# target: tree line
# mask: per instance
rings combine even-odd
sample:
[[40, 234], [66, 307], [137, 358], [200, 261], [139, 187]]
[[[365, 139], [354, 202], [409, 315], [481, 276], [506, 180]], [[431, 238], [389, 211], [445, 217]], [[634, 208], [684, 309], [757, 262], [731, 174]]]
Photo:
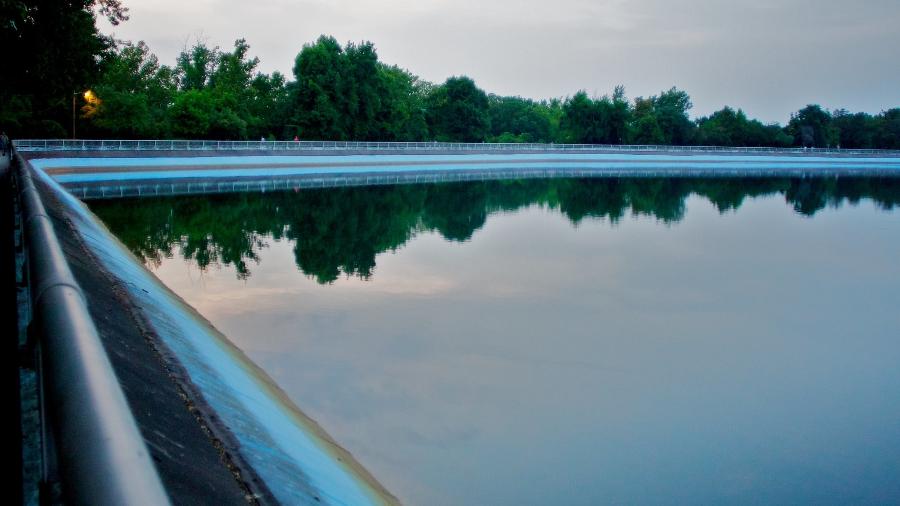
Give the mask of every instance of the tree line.
[[239, 38], [228, 51], [199, 42], [181, 52], [172, 66], [162, 64], [145, 43], [116, 42], [98, 32], [95, 18], [101, 14], [116, 23], [127, 20], [127, 10], [116, 0], [0, 0], [0, 12], [9, 22], [0, 27], [0, 41], [10, 62], [0, 77], [0, 127], [17, 137], [71, 137], [73, 127], [80, 138], [274, 139], [395, 141], [511, 142], [704, 145], [789, 147], [794, 146], [900, 149], [900, 106], [875, 114], [842, 110], [831, 111], [813, 103], [793, 113], [786, 125], [764, 123], [748, 117], [742, 110], [726, 107], [708, 116], [690, 119], [690, 95], [674, 87], [653, 96], [628, 99], [622, 86], [603, 96], [592, 96], [581, 90], [568, 97], [543, 100], [488, 94], [467, 76], [454, 76], [439, 84], [430, 83], [397, 66], [380, 62], [372, 42], [341, 44], [328, 35], [303, 46], [296, 57], [291, 78], [278, 72], [268, 74], [258, 71], [259, 58], [251, 58], [248, 42]]

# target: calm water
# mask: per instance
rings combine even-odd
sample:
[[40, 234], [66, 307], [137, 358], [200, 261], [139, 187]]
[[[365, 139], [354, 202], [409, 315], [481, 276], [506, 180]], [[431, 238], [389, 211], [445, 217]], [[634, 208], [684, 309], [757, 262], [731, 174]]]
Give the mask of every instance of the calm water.
[[894, 503], [900, 501], [900, 216], [900, 179], [592, 180], [560, 179], [320, 190], [280, 194], [254, 194], [94, 202], [90, 206], [163, 281], [208, 318], [272, 376], [306, 413], [316, 419], [402, 501], [413, 504]]

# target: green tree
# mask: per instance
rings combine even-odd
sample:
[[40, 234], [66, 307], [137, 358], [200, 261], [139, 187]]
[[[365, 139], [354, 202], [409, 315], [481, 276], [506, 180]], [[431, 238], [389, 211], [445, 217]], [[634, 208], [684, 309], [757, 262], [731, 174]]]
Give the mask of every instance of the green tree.
[[692, 140], [694, 125], [689, 119], [687, 111], [692, 108], [691, 100], [687, 93], [672, 86], [670, 90], [663, 92], [658, 96], [653, 98], [653, 109], [658, 123], [663, 134], [664, 142], [668, 144], [681, 145], [689, 144]]
[[782, 128], [778, 124], [765, 125], [757, 120], [748, 119], [745, 113], [740, 108], [736, 111], [727, 106], [707, 117], [697, 119], [697, 128], [694, 139], [694, 143], [699, 145], [784, 147], [791, 144], [792, 138], [783, 132]]
[[637, 97], [635, 101], [630, 132], [630, 142], [636, 144], [654, 145], [666, 143], [666, 141], [655, 112], [653, 98], [645, 99], [641, 97]]
[[90, 104], [84, 107], [85, 114], [91, 121], [89, 130], [92, 136], [100, 136], [126, 138], [162, 138], [170, 136], [170, 126], [168, 111], [175, 93], [176, 85], [172, 69], [160, 64], [143, 41], [136, 44], [126, 43], [108, 54], [102, 64], [102, 76], [93, 91], [99, 99], [95, 105]]
[[334, 38], [322, 36], [313, 45], [305, 45], [296, 58], [293, 71], [296, 82], [294, 90], [292, 123], [298, 126], [299, 132], [303, 137], [326, 140], [342, 140], [350, 137], [343, 127], [341, 118], [343, 98], [339, 95], [343, 88], [343, 50]]
[[870, 149], [875, 147], [875, 138], [877, 127], [876, 119], [870, 115], [862, 112], [853, 114], [843, 109], [838, 109], [832, 115], [832, 125], [838, 132], [839, 146], [843, 148]]
[[287, 128], [291, 94], [290, 89], [283, 74], [276, 71], [270, 74], [257, 73], [250, 83], [245, 103], [250, 115], [255, 121], [249, 126], [248, 135], [252, 140], [263, 136], [289, 138], [293, 135]]
[[832, 118], [830, 113], [819, 105], [811, 104], [791, 115], [792, 116], [785, 130], [794, 137], [794, 145], [806, 147], [835, 147], [839, 140], [839, 132], [832, 124]]
[[560, 127], [566, 142], [594, 144], [605, 143], [609, 133], [609, 119], [602, 100], [592, 100], [584, 91], [580, 91], [564, 102], [563, 109], [564, 113]]
[[253, 86], [255, 79], [260, 75], [255, 72], [259, 62], [258, 58], [248, 58], [250, 48], [245, 39], [237, 39], [234, 44], [234, 49], [230, 52], [222, 52], [217, 49], [212, 52], [216, 57], [212, 71], [209, 75], [207, 86], [215, 106], [215, 113], [212, 118], [209, 133], [212, 138], [231, 139], [246, 139], [250, 133], [265, 132], [263, 118], [253, 113], [261, 106], [255, 93], [257, 89]]
[[377, 140], [412, 141], [422, 141], [428, 139], [428, 128], [425, 116], [425, 98], [427, 94], [429, 85], [407, 71], [398, 67], [379, 64], [379, 76], [382, 81], [382, 109], [378, 116]]
[[631, 126], [631, 142], [639, 144], [666, 144], [683, 145], [691, 143], [693, 139], [695, 126], [688, 116], [687, 111], [693, 106], [687, 93], [674, 87], [657, 95], [646, 98], [638, 97], [635, 101]]
[[553, 141], [552, 132], [551, 115], [546, 111], [547, 104], [519, 97], [503, 97], [495, 95], [488, 95], [489, 106], [488, 110], [490, 129], [491, 127], [489, 140], [497, 142], [549, 142]]
[[875, 143], [876, 147], [883, 149], [900, 149], [900, 108], [894, 108], [883, 112], [876, 117], [876, 124]]
[[626, 97], [624, 86], [620, 85], [615, 88], [610, 101], [609, 113], [610, 117], [609, 124], [609, 132], [608, 143], [615, 144], [624, 144], [627, 140], [629, 132], [629, 124], [632, 119], [632, 109]]
[[742, 145], [747, 136], [748, 122], [742, 110], [735, 111], [727, 106], [707, 117], [697, 120], [698, 128], [696, 142], [701, 145], [710, 145], [729, 146]]
[[99, 76], [101, 56], [112, 47], [112, 40], [100, 34], [96, 26], [94, 7], [114, 24], [127, 19], [127, 11], [115, 0], [1, 0], [0, 5], [0, 45], [3, 49], [4, 69], [0, 75], [0, 126], [14, 136], [54, 136], [70, 134], [72, 94], [79, 95]]
[[612, 97], [606, 96], [596, 99], [589, 98], [583, 90], [566, 100], [563, 104], [563, 115], [561, 121], [560, 128], [565, 142], [601, 144], [620, 144], [624, 142], [628, 131], [628, 126], [631, 116], [631, 109], [625, 97], [624, 88], [620, 86], [615, 89]]
[[172, 123], [172, 132], [176, 138], [197, 139], [205, 138], [209, 133], [213, 115], [215, 114], [215, 105], [211, 94], [202, 90], [192, 89], [179, 93], [176, 97], [170, 112], [170, 119]]
[[284, 77], [277, 73], [270, 76], [255, 71], [260, 60], [248, 56], [250, 47], [244, 39], [237, 39], [231, 52], [223, 52], [218, 47], [210, 48], [199, 42], [179, 55], [175, 70], [175, 74], [179, 89], [171, 109], [171, 118], [175, 136], [205, 139], [245, 139], [251, 136], [273, 136], [283, 128], [288, 98]]
[[452, 142], [480, 142], [485, 140], [489, 133], [488, 98], [484, 91], [477, 87], [473, 80], [464, 76], [448, 78], [444, 84], [435, 87], [426, 98], [427, 116], [426, 116], [430, 131], [436, 140]]
[[179, 90], [184, 91], [205, 89], [209, 83], [211, 76], [215, 70], [220, 54], [219, 47], [209, 48], [202, 42], [198, 42], [192, 47], [183, 49], [177, 58], [175, 72]]
[[379, 140], [380, 131], [378, 122], [378, 118], [384, 110], [388, 109], [383, 103], [382, 98], [385, 93], [385, 83], [380, 72], [380, 67], [374, 46], [370, 41], [359, 44], [348, 43], [344, 51], [344, 67], [345, 77], [342, 81], [343, 87], [342, 93], [345, 110], [344, 121], [344, 129], [347, 133], [349, 138], [359, 140]]

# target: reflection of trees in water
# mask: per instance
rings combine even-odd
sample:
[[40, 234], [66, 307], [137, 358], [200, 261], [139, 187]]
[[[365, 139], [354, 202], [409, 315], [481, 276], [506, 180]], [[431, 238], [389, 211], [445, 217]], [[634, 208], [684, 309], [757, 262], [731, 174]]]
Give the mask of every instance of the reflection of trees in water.
[[683, 219], [686, 199], [691, 193], [708, 199], [721, 212], [738, 209], [747, 197], [781, 194], [797, 212], [811, 216], [823, 208], [870, 199], [886, 210], [900, 204], [900, 178], [806, 178], [800, 179], [748, 178], [676, 179], [672, 178], [624, 179], [538, 179], [311, 190], [297, 192], [130, 199], [93, 202], [91, 207], [126, 246], [146, 262], [158, 265], [164, 257], [171, 257], [176, 251], [202, 268], [217, 264], [234, 265], [241, 279], [251, 275], [248, 264], [259, 261], [258, 251], [266, 246], [269, 238], [293, 241], [296, 265], [305, 273], [326, 284], [343, 274], [368, 278], [374, 270], [376, 254], [399, 248], [419, 231], [436, 231], [448, 240], [466, 241], [484, 224], [491, 213], [536, 205], [558, 210], [575, 224], [585, 219], [607, 219], [614, 224], [627, 214], [651, 216], [668, 224]]

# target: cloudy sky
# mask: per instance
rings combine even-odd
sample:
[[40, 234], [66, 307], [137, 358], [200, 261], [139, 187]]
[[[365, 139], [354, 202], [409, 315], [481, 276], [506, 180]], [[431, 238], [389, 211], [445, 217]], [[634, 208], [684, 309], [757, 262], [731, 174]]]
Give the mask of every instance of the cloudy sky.
[[900, 1], [888, 0], [506, 0], [125, 0], [132, 19], [117, 27], [103, 26], [119, 39], [147, 42], [164, 63], [171, 64], [180, 50], [198, 39], [229, 49], [236, 38], [246, 37], [264, 72], [278, 70], [290, 76], [294, 58], [301, 47], [324, 33], [343, 41], [374, 41], [381, 60], [404, 67], [425, 79], [439, 83], [451, 75], [467, 74], [489, 92], [538, 98], [566, 96], [580, 89], [599, 95], [611, 92], [615, 85], [624, 84], [629, 97], [651, 95], [675, 85], [689, 92], [694, 102], [693, 115], [707, 114], [726, 104], [742, 108], [750, 115], [766, 121], [786, 122], [790, 113], [808, 103], [872, 112], [900, 105]]

